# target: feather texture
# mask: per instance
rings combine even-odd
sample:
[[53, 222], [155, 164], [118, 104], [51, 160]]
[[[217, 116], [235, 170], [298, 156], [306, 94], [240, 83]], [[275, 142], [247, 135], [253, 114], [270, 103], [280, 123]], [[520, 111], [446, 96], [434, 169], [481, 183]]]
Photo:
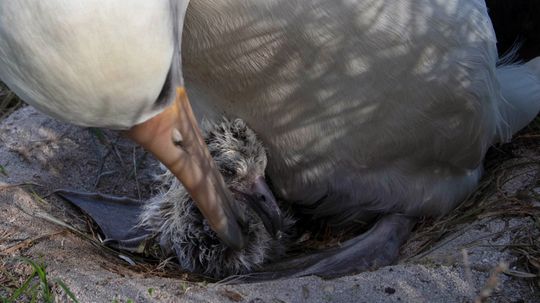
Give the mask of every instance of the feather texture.
[[155, 103], [161, 91], [171, 64], [174, 40], [169, 0], [158, 0], [154, 1], [134, 0], [105, 1], [93, 0], [78, 2], [66, 0], [55, 0], [47, 1], [31, 0], [11, 1], [0, 1], [0, 79], [25, 101], [47, 114], [59, 119], [79, 125], [125, 129], [151, 118], [162, 110], [163, 104]]
[[[373, 0], [326, 1], [281, 0], [259, 1], [251, 0], [227, 1], [192, 1], [187, 13], [183, 49], [186, 80], [197, 100], [196, 106], [201, 115], [211, 116], [217, 113], [242, 118], [257, 132], [268, 151], [268, 174], [278, 195], [285, 200], [304, 205], [318, 218], [325, 218], [338, 225], [372, 218], [378, 214], [398, 212], [413, 215], [441, 215], [452, 209], [475, 188], [482, 171], [482, 161], [487, 150], [494, 142], [504, 142], [537, 113], [539, 101], [524, 86], [501, 82], [507, 68], [496, 69], [497, 60], [496, 39], [484, 2], [480, 0], [448, 0], [389, 1]], [[519, 98], [531, 112], [514, 120], [508, 103]], [[518, 72], [506, 77], [520, 78], [524, 69], [517, 68]]]
[[[294, 220], [289, 215], [285, 215], [283, 225], [284, 236], [279, 239], [272, 237], [267, 231], [258, 215], [246, 204], [250, 202], [243, 200], [242, 196], [236, 196], [240, 206], [246, 215], [246, 224], [245, 228], [247, 243], [246, 247], [237, 251], [226, 246], [210, 228], [208, 223], [182, 185], [168, 170], [162, 177], [163, 188], [160, 194], [156, 195], [147, 202], [140, 217], [140, 226], [151, 232], [165, 255], [175, 255], [182, 268], [192, 272], [198, 272], [217, 278], [221, 278], [231, 275], [248, 273], [277, 258], [284, 256], [288, 239]], [[225, 119], [217, 123], [206, 122], [202, 128], [210, 151], [228, 186], [235, 193], [245, 191], [256, 177], [263, 176], [266, 165], [266, 156], [264, 148], [253, 132], [242, 120], [229, 121]]]

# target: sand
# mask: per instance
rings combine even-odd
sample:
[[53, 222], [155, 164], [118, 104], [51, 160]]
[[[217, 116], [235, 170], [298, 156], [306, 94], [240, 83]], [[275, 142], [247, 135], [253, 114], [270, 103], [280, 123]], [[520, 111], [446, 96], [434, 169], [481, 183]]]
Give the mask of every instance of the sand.
[[[87, 223], [78, 211], [51, 194], [53, 190], [61, 188], [109, 193], [143, 199], [151, 195], [155, 184], [154, 174], [159, 171], [156, 161], [114, 131], [95, 131], [66, 124], [47, 117], [25, 106], [0, 123], [0, 161], [5, 173], [0, 175], [0, 268], [15, 276], [25, 277], [29, 271], [16, 257], [23, 256], [46, 263], [49, 280], [61, 279], [81, 302], [181, 302], [436, 302], [470, 302], [480, 293], [493, 269], [502, 261], [507, 262], [512, 270], [521, 271], [516, 255], [506, 248], [523, 230], [530, 230], [534, 223], [531, 218], [498, 216], [484, 218], [465, 224], [439, 242], [435, 249], [424, 255], [373, 271], [331, 280], [309, 277], [250, 284], [230, 285], [203, 282], [191, 283], [175, 278], [161, 277], [139, 270], [120, 258], [106, 253], [83, 238], [34, 215], [47, 213], [81, 230], [88, 231]], [[501, 274], [497, 276], [498, 284], [488, 302], [540, 302], [540, 294], [530, 286], [530, 279]], [[540, 195], [539, 169], [530, 168], [516, 171], [519, 176], [504, 188], [505, 194], [514, 195], [524, 188], [532, 189]], [[531, 143], [519, 155], [540, 160], [540, 151], [537, 145]], [[66, 302], [69, 298], [56, 286], [57, 302]], [[413, 250], [415, 242], [404, 249], [405, 256]], [[20, 183], [34, 183], [40, 186], [14, 186]], [[537, 199], [530, 202], [537, 207], [540, 205]], [[494, 198], [500, 198], [500, 193], [493, 192]]]

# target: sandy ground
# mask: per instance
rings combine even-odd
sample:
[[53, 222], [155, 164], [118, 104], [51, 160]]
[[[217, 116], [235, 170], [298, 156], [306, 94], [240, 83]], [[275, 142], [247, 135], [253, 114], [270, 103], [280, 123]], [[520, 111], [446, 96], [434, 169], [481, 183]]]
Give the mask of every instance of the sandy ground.
[[[17, 256], [24, 256], [45, 262], [50, 279], [58, 278], [65, 282], [81, 302], [129, 302], [270, 302], [469, 302], [480, 293], [492, 271], [501, 261], [507, 262], [512, 270], [522, 270], [516, 264], [517, 257], [505, 248], [524, 230], [529, 230], [534, 223], [530, 218], [487, 217], [462, 226], [438, 243], [435, 248], [427, 253], [378, 270], [332, 280], [324, 280], [314, 277], [251, 284], [229, 285], [202, 282], [194, 283], [138, 271], [121, 259], [107, 254], [84, 239], [63, 228], [36, 217], [35, 214], [48, 213], [82, 230], [87, 230], [87, 225], [78, 212], [49, 193], [58, 188], [94, 191], [145, 198], [152, 194], [153, 174], [157, 171], [156, 163], [139, 148], [112, 132], [94, 132], [62, 123], [43, 116], [26, 106], [0, 123], [0, 164], [4, 169], [4, 174], [0, 174], [0, 233], [0, 269], [11, 270], [11, 274], [24, 276], [27, 267], [18, 265]], [[540, 302], [540, 295], [531, 285], [531, 280], [500, 273], [496, 278], [499, 283], [490, 297], [489, 302]], [[515, 173], [520, 175], [504, 189], [506, 194], [515, 195], [523, 188], [533, 189], [540, 195], [539, 169], [530, 167]], [[521, 153], [525, 156], [540, 160], [540, 150], [534, 144]], [[56, 300], [64, 303], [68, 299], [60, 290]], [[32, 182], [41, 186], [5, 186]], [[414, 243], [404, 252], [413, 251]], [[498, 199], [501, 193], [492, 193]], [[37, 197], [45, 197], [46, 203]]]

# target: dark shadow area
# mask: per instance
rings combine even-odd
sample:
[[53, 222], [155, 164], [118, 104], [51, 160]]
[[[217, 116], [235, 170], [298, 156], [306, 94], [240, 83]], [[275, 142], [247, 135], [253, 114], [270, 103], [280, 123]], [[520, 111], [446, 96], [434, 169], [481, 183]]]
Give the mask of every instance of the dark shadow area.
[[502, 0], [486, 0], [490, 15], [498, 40], [498, 50], [500, 54], [506, 53], [517, 43], [523, 43], [518, 53], [520, 59], [527, 61], [540, 55], [540, 2], [535, 0], [514, 0], [510, 1]]

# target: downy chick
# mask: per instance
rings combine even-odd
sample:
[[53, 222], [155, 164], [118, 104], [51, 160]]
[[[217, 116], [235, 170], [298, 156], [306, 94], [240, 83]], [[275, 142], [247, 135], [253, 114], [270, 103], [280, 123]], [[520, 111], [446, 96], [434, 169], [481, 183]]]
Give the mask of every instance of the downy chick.
[[[242, 249], [237, 251], [228, 247], [219, 239], [180, 182], [168, 171], [162, 176], [163, 190], [147, 202], [140, 217], [140, 225], [154, 234], [156, 243], [165, 255], [176, 255], [179, 263], [184, 269], [220, 278], [230, 275], [247, 273], [255, 270], [265, 263], [284, 254], [287, 238], [286, 234], [294, 222], [290, 216], [282, 216], [273, 196], [263, 179], [267, 161], [265, 150], [253, 131], [241, 119], [231, 121], [225, 119], [218, 123], [203, 123], [203, 134], [211, 155], [214, 159], [228, 186], [245, 214], [247, 245]], [[272, 229], [268, 216], [261, 216], [261, 212], [272, 213], [278, 217], [283, 217], [280, 229], [274, 237], [271, 233]]]

